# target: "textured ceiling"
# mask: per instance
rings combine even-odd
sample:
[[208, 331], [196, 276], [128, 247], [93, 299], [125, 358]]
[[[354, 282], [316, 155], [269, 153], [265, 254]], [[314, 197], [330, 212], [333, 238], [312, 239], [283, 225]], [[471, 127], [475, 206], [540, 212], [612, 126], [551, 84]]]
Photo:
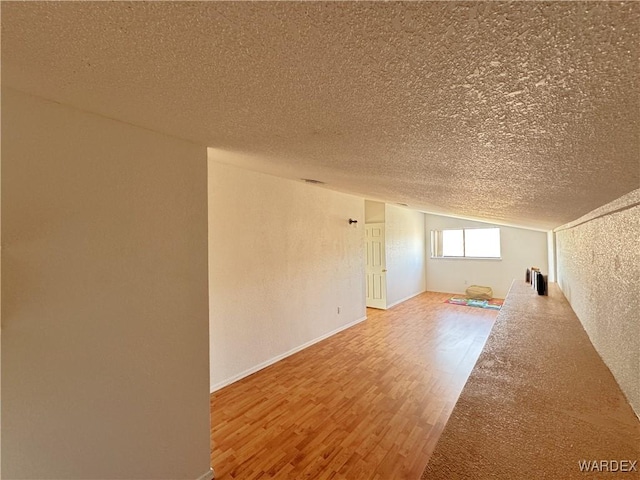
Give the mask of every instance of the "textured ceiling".
[[640, 4], [599, 2], [490, 2], [360, 3], [202, 2], [194, 3], [64, 2], [60, 3], [2, 2], [2, 84], [212, 147], [217, 159], [289, 178], [311, 177], [327, 182], [330, 188], [428, 210], [544, 228], [554, 227], [574, 219], [640, 186], [640, 130], [639, 67]]

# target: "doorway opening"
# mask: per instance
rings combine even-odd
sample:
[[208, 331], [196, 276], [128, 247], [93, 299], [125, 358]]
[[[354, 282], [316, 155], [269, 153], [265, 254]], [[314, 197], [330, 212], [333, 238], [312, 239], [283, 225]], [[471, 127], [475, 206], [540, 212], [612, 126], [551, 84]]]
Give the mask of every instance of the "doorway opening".
[[366, 306], [372, 308], [383, 309], [387, 309], [387, 276], [386, 259], [385, 204], [381, 202], [376, 202], [365, 200], [365, 246]]

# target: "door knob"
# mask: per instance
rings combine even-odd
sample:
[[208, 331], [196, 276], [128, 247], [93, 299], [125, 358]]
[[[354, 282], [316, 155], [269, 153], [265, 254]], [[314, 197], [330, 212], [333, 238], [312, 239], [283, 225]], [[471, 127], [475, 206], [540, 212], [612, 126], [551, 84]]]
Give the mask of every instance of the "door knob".
[[383, 273], [387, 272], [387, 269], [383, 269], [382, 271]]

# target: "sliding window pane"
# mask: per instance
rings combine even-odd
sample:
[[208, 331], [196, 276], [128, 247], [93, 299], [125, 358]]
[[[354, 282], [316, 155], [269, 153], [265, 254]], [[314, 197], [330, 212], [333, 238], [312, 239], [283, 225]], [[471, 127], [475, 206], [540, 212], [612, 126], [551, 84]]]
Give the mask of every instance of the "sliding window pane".
[[464, 253], [463, 230], [442, 230], [442, 255], [445, 257], [463, 257]]
[[488, 228], [486, 229], [465, 229], [465, 250], [464, 255], [468, 257], [479, 257], [500, 258], [500, 228]]

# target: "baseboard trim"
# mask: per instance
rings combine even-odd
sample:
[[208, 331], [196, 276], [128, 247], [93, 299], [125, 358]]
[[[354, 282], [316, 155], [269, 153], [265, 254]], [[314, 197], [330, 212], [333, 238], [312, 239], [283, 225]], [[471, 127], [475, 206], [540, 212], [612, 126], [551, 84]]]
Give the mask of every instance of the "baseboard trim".
[[319, 342], [340, 332], [356, 325], [366, 320], [367, 316], [365, 316], [338, 328], [286, 352], [270, 359], [229, 378], [210, 386], [210, 392], [212, 393], [225, 387], [271, 365]]
[[210, 468], [209, 471], [208, 471], [196, 479], [197, 480], [212, 480], [215, 478], [215, 474], [213, 468]]
[[464, 292], [448, 290], [445, 291], [441, 290], [430, 289], [427, 291], [435, 293], [451, 294], [454, 295], [465, 295], [466, 293]]
[[412, 298], [426, 292], [428, 290], [425, 290], [412, 294], [397, 301], [388, 305], [387, 304], [387, 309], [391, 308]]
[[[463, 292], [457, 291], [459, 292], [449, 290], [445, 291], [439, 290], [433, 290], [429, 289], [428, 292], [447, 294], [454, 295], [466, 296], [466, 292], [462, 291]], [[507, 288], [507, 292], [504, 296], [497, 296], [497, 294], [494, 290], [493, 295], [494, 293], [494, 298], [505, 299], [506, 299], [511, 287], [510, 286], [508, 290]]]

